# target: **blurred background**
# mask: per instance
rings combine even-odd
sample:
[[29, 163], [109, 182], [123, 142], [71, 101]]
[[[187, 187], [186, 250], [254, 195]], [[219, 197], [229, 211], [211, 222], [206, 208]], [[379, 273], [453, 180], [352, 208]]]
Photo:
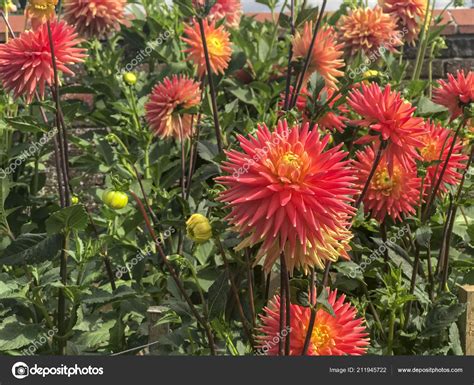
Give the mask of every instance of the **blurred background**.
[[[268, 10], [268, 7], [262, 4], [260, 4], [255, 0], [242, 0], [244, 11], [249, 12], [263, 12]], [[334, 10], [338, 8], [342, 2], [342, 0], [329, 0], [326, 7], [329, 10]], [[448, 0], [439, 0], [436, 2], [437, 8], [443, 8], [451, 2]], [[474, 0], [465, 0], [464, 3], [466, 7], [474, 7]], [[308, 0], [308, 4], [309, 3], [317, 5], [322, 3], [322, 0]], [[378, 0], [369, 0], [369, 5], [372, 6], [376, 4]]]

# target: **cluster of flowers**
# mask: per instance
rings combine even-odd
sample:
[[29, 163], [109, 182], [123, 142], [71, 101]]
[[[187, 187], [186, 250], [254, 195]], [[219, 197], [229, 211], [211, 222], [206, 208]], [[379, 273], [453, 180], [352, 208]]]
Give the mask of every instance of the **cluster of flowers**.
[[[352, 219], [355, 213], [354, 200], [366, 188], [366, 193], [362, 194], [365, 212], [381, 222], [388, 216], [397, 221], [405, 214], [413, 214], [436, 181], [442, 179], [438, 193], [459, 182], [467, 158], [462, 152], [462, 144], [442, 125], [415, 116], [416, 108], [388, 85], [383, 89], [376, 83], [354, 83], [346, 104], [332, 109], [340, 96], [338, 86], [339, 80], [344, 74], [344, 53], [363, 52], [367, 55], [384, 45], [395, 51], [402, 43], [399, 32], [404, 29], [406, 42], [413, 43], [426, 13], [426, 2], [418, 0], [404, 1], [386, 0], [374, 9], [360, 8], [343, 17], [336, 27], [322, 27], [312, 45], [313, 23], [308, 21], [292, 38], [293, 61], [304, 60], [312, 46], [308, 69], [302, 78], [305, 86], [315, 71], [326, 81], [323, 93], [329, 98], [331, 110], [314, 121], [305, 113], [311, 97], [304, 86], [296, 99], [296, 106], [302, 113], [302, 123], [291, 127], [282, 119], [273, 130], [261, 123], [254, 135], [237, 137], [239, 149], [228, 150], [221, 169], [227, 174], [216, 179], [225, 189], [218, 199], [230, 208], [227, 220], [243, 239], [236, 249], [258, 246], [257, 261], [263, 260], [264, 269], [268, 272], [283, 254], [290, 274], [296, 269], [324, 268], [327, 263], [349, 258]], [[52, 85], [53, 73], [48, 32], [52, 32], [57, 66], [61, 72], [72, 74], [67, 65], [82, 61], [85, 55], [78, 36], [103, 36], [117, 28], [123, 17], [124, 0], [95, 0], [93, 10], [85, 0], [68, 0], [64, 1], [65, 21], [50, 23], [57, 0], [31, 0], [27, 13], [34, 29], [0, 47], [0, 78], [6, 90], [31, 101], [37, 89], [42, 96], [47, 85]], [[204, 20], [193, 19], [185, 26], [183, 40], [187, 47], [184, 51], [195, 66], [198, 80], [209, 73], [224, 74], [229, 64], [232, 52], [229, 29], [238, 26], [241, 12], [240, 0], [217, 0]], [[189, 110], [201, 103], [202, 83], [184, 75], [173, 75], [155, 86], [146, 105], [146, 120], [157, 137], [184, 140], [193, 135], [193, 115]], [[329, 295], [329, 303], [334, 307], [335, 317], [322, 309], [318, 311], [308, 354], [363, 354], [369, 343], [362, 319], [356, 317], [356, 309], [333, 291]], [[434, 102], [446, 106], [454, 119], [462, 115], [464, 106], [474, 101], [474, 73], [460, 72], [441, 82], [434, 93]], [[364, 146], [353, 163], [340, 146], [330, 146], [332, 139], [327, 130], [344, 131], [348, 122], [368, 131], [356, 142]], [[301, 355], [311, 309], [291, 304], [291, 354]], [[279, 297], [274, 297], [262, 317], [262, 347], [279, 334]], [[417, 175], [417, 160], [428, 164], [426, 175], [422, 178]], [[203, 7], [204, 0], [194, 0], [195, 8]], [[277, 348], [272, 345], [267, 354], [278, 354]], [[264, 157], [260, 156], [261, 148], [269, 148]], [[361, 118], [349, 120], [348, 112]], [[216, 25], [216, 20], [224, 20], [223, 24]], [[433, 162], [447, 164], [443, 168]], [[235, 172], [245, 167], [245, 173]]]
[[59, 0], [29, 0], [26, 10], [26, 16], [31, 28], [19, 36], [0, 46], [0, 79], [6, 91], [13, 92], [15, 98], [24, 97], [29, 104], [38, 92], [42, 98], [47, 86], [51, 86], [54, 81], [54, 72], [50, 40], [50, 34], [58, 72], [73, 76], [75, 75], [68, 66], [83, 61], [86, 56], [85, 49], [79, 47], [82, 39], [94, 36], [100, 38], [106, 37], [112, 32], [118, 30], [125, 19], [124, 8], [127, 0], [96, 0], [92, 2], [85, 0], [63, 0], [64, 15], [61, 21], [56, 20], [55, 9]]

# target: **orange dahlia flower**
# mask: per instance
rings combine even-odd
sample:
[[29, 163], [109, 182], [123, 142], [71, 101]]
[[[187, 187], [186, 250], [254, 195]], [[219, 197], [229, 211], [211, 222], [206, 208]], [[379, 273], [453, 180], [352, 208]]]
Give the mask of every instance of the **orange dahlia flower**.
[[402, 45], [395, 19], [391, 15], [383, 13], [380, 7], [376, 6], [374, 9], [364, 8], [360, 8], [353, 10], [348, 16], [342, 16], [338, 24], [340, 33], [340, 38], [351, 55], [355, 55], [362, 51], [368, 56], [383, 49], [394, 52], [398, 46]]
[[219, 197], [220, 201], [227, 203], [232, 212], [226, 217], [244, 239], [237, 249], [262, 243], [257, 256], [257, 261], [265, 256], [264, 268], [268, 271], [283, 251], [288, 268], [291, 272], [296, 267], [323, 267], [326, 260], [335, 261], [341, 256], [347, 259], [351, 235], [347, 223], [354, 210], [350, 205], [353, 195], [351, 170], [344, 158], [347, 154], [340, 150], [340, 146], [326, 150], [330, 137], [321, 138], [316, 125], [314, 130], [309, 131], [309, 124], [289, 128], [286, 122], [280, 121], [275, 131], [271, 133], [265, 125], [258, 127], [256, 135], [247, 139], [240, 135], [238, 137], [242, 151], [233, 150], [226, 152], [228, 160], [223, 163], [222, 168], [228, 175], [216, 179], [227, 188]]
[[448, 74], [448, 81], [442, 80], [438, 80], [439, 88], [434, 89], [433, 101], [436, 103], [447, 107], [451, 114], [453, 120], [463, 114], [463, 108], [474, 102], [474, 74], [471, 70], [466, 75], [464, 71], [458, 70], [455, 78], [452, 74]]
[[363, 119], [354, 121], [355, 124], [363, 127], [367, 127], [378, 135], [372, 135], [370, 132], [366, 135], [359, 139], [358, 143], [366, 143], [374, 141], [380, 145], [380, 139], [386, 142], [387, 146], [385, 152], [389, 166], [390, 174], [392, 171], [395, 158], [405, 169], [410, 170], [412, 162], [416, 159], [421, 159], [415, 148], [423, 147], [421, 137], [426, 131], [424, 124], [423, 119], [414, 117], [413, 114], [416, 109], [408, 102], [402, 99], [400, 93], [396, 92], [392, 92], [390, 85], [387, 85], [383, 91], [376, 83], [362, 84], [362, 88], [350, 92], [348, 103]]
[[383, 11], [394, 16], [397, 21], [399, 30], [403, 32], [408, 43], [414, 44], [420, 32], [421, 26], [423, 24], [427, 9], [427, 0], [379, 0], [379, 4], [383, 7]]
[[25, 11], [25, 15], [28, 20], [30, 20], [33, 30], [38, 29], [42, 24], [55, 18], [55, 8], [59, 0], [29, 0]]
[[[31, 102], [38, 86], [40, 96], [44, 96], [45, 86], [53, 84], [54, 76], [47, 25], [43, 24], [36, 32], [28, 31], [23, 33], [17, 38], [11, 40], [6, 44], [0, 45], [0, 79], [5, 89], [13, 92], [15, 98], [25, 96], [27, 102]], [[66, 65], [82, 62], [85, 57], [85, 49], [76, 47], [80, 42], [74, 29], [64, 22], [52, 22], [51, 27], [57, 66], [58, 70], [69, 75], [75, 75]]]
[[[215, 74], [224, 74], [224, 70], [227, 68], [231, 58], [232, 51], [228, 32], [221, 26], [216, 29], [214, 21], [209, 24], [207, 20], [203, 20], [204, 30], [210, 61], [211, 72]], [[189, 54], [189, 58], [197, 65], [199, 77], [207, 73], [206, 63], [200, 30], [198, 23], [195, 22], [191, 25], [185, 25], [185, 32], [186, 36], [181, 39], [188, 44], [189, 48], [183, 51]]]
[[120, 30], [120, 25], [124, 23], [125, 19], [124, 12], [126, 0], [96, 0], [92, 1], [86, 0], [64, 0], [64, 18], [69, 24], [74, 25], [81, 36], [102, 38], [106, 37], [112, 32]]
[[[401, 214], [414, 214], [416, 205], [420, 202], [421, 179], [417, 177], [417, 172], [415, 162], [410, 163], [408, 168], [402, 167], [397, 160], [394, 161], [392, 173], [390, 174], [386, 157], [383, 156], [372, 178], [367, 191], [363, 199], [365, 213], [369, 213], [381, 223], [388, 214], [393, 220], [401, 219]], [[369, 146], [363, 151], [357, 152], [357, 159], [354, 163], [354, 171], [357, 176], [357, 184], [361, 192], [365, 185], [375, 160], [375, 153], [373, 147]]]
[[[426, 134], [421, 138], [425, 145], [419, 149], [423, 161], [432, 164], [427, 167], [427, 173], [423, 185], [425, 192], [429, 191], [429, 188], [435, 184], [440, 175], [449, 153], [453, 140], [450, 130], [443, 128], [440, 124], [436, 124], [428, 120], [425, 124], [426, 128]], [[439, 194], [443, 192], [447, 191], [447, 186], [452, 185], [458, 185], [462, 176], [458, 171], [465, 168], [468, 157], [462, 153], [463, 148], [461, 141], [457, 141], [449, 158], [447, 167], [443, 175], [442, 182], [438, 191]]]
[[155, 86], [150, 96], [150, 100], [145, 104], [146, 114], [146, 118], [154, 133], [161, 138], [171, 137], [180, 138], [187, 138], [191, 135], [192, 125], [192, 117], [189, 113], [184, 113], [180, 110], [188, 109], [199, 104], [201, 100], [200, 88], [199, 84], [185, 76], [178, 76], [174, 75], [171, 79], [167, 77], [160, 83]]
[[[348, 302], [344, 302], [346, 298], [344, 294], [337, 299], [337, 290], [329, 291], [328, 303], [333, 307], [335, 315], [333, 316], [323, 309], [317, 311], [315, 322], [307, 352], [307, 355], [314, 356], [330, 355], [334, 356], [347, 355], [365, 355], [370, 342], [364, 325], [365, 321], [363, 318], [357, 318], [357, 309]], [[293, 304], [290, 305], [291, 320], [289, 326], [280, 334], [279, 320], [280, 316], [280, 296], [275, 296], [264, 309], [265, 314], [260, 316], [263, 325], [259, 328], [261, 335], [257, 337], [259, 344], [259, 351], [267, 355], [278, 355], [279, 340], [290, 333], [290, 355], [298, 356], [302, 354], [311, 314], [311, 308]]]
[[[312, 96], [304, 86], [297, 98], [295, 106], [302, 114], [304, 122], [314, 123], [318, 124], [319, 129], [323, 131], [328, 130], [332, 131], [336, 130], [342, 133], [346, 125], [347, 118], [342, 115], [348, 113], [348, 110], [343, 103], [334, 108], [336, 102], [341, 98], [341, 95], [337, 95], [334, 99], [329, 102], [329, 107], [336, 110], [338, 113], [331, 111], [327, 112], [320, 116], [315, 120], [311, 120], [311, 106], [314, 104], [318, 104], [322, 106], [333, 97], [335, 91], [331, 88], [325, 87], [321, 91], [316, 102], [314, 102]], [[285, 93], [282, 93], [280, 102], [279, 103], [280, 107], [284, 106]], [[291, 85], [290, 90], [290, 96], [293, 92], [293, 88]]]
[[[305, 75], [304, 85], [315, 70], [324, 78], [328, 87], [332, 88], [336, 88], [337, 78], [345, 74], [339, 69], [345, 66], [342, 58], [343, 54], [343, 44], [337, 44], [335, 30], [331, 28], [321, 28], [318, 32], [310, 59], [308, 70]], [[313, 22], [305, 22], [302, 32], [296, 31], [293, 41], [294, 60], [305, 59], [310, 48], [313, 32]]]

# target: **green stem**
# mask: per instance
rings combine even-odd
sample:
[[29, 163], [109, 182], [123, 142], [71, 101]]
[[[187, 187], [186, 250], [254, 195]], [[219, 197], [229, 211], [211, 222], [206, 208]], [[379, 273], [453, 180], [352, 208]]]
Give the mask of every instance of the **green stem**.
[[395, 313], [393, 310], [391, 310], [389, 324], [389, 329], [387, 345], [387, 355], [393, 355], [393, 343], [394, 339], [395, 323], [396, 318]]

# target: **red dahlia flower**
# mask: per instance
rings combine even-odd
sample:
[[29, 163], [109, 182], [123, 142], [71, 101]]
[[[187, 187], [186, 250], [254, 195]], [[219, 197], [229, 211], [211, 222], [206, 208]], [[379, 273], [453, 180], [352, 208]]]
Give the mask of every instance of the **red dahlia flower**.
[[[44, 96], [45, 87], [53, 85], [54, 75], [48, 33], [47, 24], [42, 24], [36, 32], [30, 31], [24, 32], [17, 38], [11, 40], [6, 44], [0, 45], [0, 79], [4, 87], [8, 92], [13, 91], [15, 99], [24, 95], [27, 102], [31, 102], [38, 86], [40, 96]], [[77, 37], [75, 30], [64, 22], [52, 22], [51, 27], [57, 66], [58, 70], [71, 76], [75, 75], [66, 65], [82, 62], [85, 57], [85, 50], [76, 46], [81, 42]]]
[[179, 110], [192, 108], [200, 103], [201, 97], [199, 84], [190, 79], [185, 76], [178, 76], [174, 75], [171, 79], [167, 77], [160, 83], [155, 86], [150, 97], [149, 102], [145, 104], [146, 114], [146, 119], [156, 135], [163, 139], [170, 136], [181, 139], [182, 137], [187, 138], [191, 135], [192, 123], [192, 118], [190, 114], [183, 113]]
[[[393, 171], [389, 173], [386, 157], [383, 156], [372, 178], [367, 191], [363, 199], [365, 213], [369, 213], [381, 223], [388, 214], [393, 220], [401, 220], [401, 214], [414, 214], [416, 205], [420, 202], [421, 179], [417, 177], [417, 172], [415, 162], [408, 163], [408, 168], [402, 167], [396, 158], [392, 163]], [[361, 192], [367, 180], [374, 163], [375, 157], [375, 153], [373, 147], [368, 147], [363, 151], [359, 151], [353, 166], [357, 177], [357, 184]]]
[[[425, 192], [436, 183], [440, 175], [448, 155], [453, 139], [450, 130], [444, 128], [440, 125], [427, 121], [425, 124], [427, 132], [422, 139], [424, 146], [419, 150], [423, 160], [428, 163], [435, 163], [427, 167], [427, 173], [423, 185]], [[463, 170], [466, 166], [465, 162], [469, 158], [462, 153], [463, 147], [460, 141], [457, 141], [450, 157], [439, 188], [438, 193], [447, 192], [447, 186], [452, 185], [457, 185], [462, 177], [458, 170]]]
[[64, 17], [67, 22], [75, 26], [80, 35], [87, 37], [97, 37], [102, 38], [107, 37], [110, 33], [120, 30], [120, 25], [125, 22], [125, 10], [126, 0], [64, 0]]
[[453, 120], [463, 113], [463, 107], [468, 105], [474, 101], [474, 74], [471, 70], [467, 74], [463, 71], [457, 71], [456, 78], [452, 74], [448, 74], [448, 81], [443, 80], [439, 80], [438, 83], [440, 87], [434, 90], [433, 102], [447, 107], [451, 114]]
[[347, 103], [363, 118], [354, 122], [356, 124], [363, 127], [367, 127], [379, 134], [380, 137], [368, 134], [361, 138], [358, 143], [367, 143], [375, 140], [378, 146], [381, 138], [388, 145], [384, 151], [386, 156], [390, 174], [392, 171], [395, 160], [399, 162], [401, 166], [408, 170], [415, 159], [421, 159], [415, 148], [423, 147], [421, 137], [426, 131], [422, 118], [415, 118], [413, 114], [416, 108], [401, 98], [400, 93], [391, 91], [390, 85], [387, 85], [383, 92], [375, 82], [368, 85], [362, 83], [362, 91], [356, 90], [351, 92]]
[[242, 151], [231, 150], [227, 152], [227, 161], [223, 163], [222, 169], [229, 174], [216, 179], [226, 187], [219, 199], [229, 205], [231, 211], [227, 219], [244, 238], [238, 248], [262, 243], [256, 260], [266, 256], [264, 267], [268, 271], [283, 251], [290, 272], [296, 267], [323, 266], [326, 260], [335, 261], [340, 256], [348, 258], [347, 252], [351, 235], [347, 223], [354, 210], [350, 205], [354, 191], [352, 187], [353, 178], [347, 161], [342, 160], [347, 154], [340, 150], [340, 146], [326, 150], [330, 137], [321, 138], [316, 126], [309, 132], [309, 123], [289, 129], [286, 122], [280, 122], [272, 134], [265, 125], [259, 126], [256, 135], [247, 139], [240, 135], [238, 137]]
[[[307, 354], [311, 356], [332, 355], [336, 356], [343, 355], [365, 355], [370, 342], [364, 325], [365, 321], [361, 318], [357, 318], [357, 311], [349, 302], [345, 302], [345, 295], [341, 295], [337, 300], [337, 290], [329, 291], [328, 303], [333, 307], [335, 317], [322, 308], [317, 311], [315, 322]], [[264, 309], [266, 315], [261, 315], [262, 325], [260, 329], [261, 335], [257, 337], [260, 351], [268, 355], [278, 355], [279, 340], [285, 337], [286, 333], [290, 332], [290, 355], [302, 355], [311, 313], [310, 308], [292, 304], [290, 306], [291, 319], [290, 326], [280, 336], [280, 327], [279, 323], [280, 313], [280, 296], [275, 296]]]

